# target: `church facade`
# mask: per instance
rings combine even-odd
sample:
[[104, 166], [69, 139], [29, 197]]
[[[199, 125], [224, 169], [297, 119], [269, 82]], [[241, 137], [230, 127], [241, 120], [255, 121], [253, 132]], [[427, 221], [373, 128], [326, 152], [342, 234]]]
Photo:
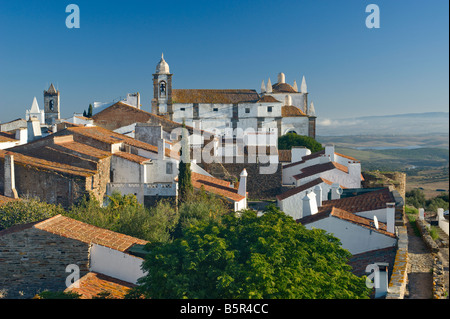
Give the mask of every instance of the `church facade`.
[[316, 118], [313, 102], [309, 103], [306, 82], [304, 77], [299, 91], [296, 81], [291, 85], [286, 83], [284, 73], [278, 74], [278, 83], [272, 84], [269, 77], [268, 82], [262, 81], [260, 93], [252, 89], [176, 89], [172, 87], [172, 75], [169, 66], [162, 56], [153, 75], [153, 87], [154, 97], [152, 101], [152, 113], [163, 116], [180, 124], [184, 120], [187, 125], [207, 131], [214, 132], [220, 135], [226, 135], [239, 129], [244, 131], [253, 130], [257, 132], [274, 132], [277, 137], [290, 132], [315, 138]]

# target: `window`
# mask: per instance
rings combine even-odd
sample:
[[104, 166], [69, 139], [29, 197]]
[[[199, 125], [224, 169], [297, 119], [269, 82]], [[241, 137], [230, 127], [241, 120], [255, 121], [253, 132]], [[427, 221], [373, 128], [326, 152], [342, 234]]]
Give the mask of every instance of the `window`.
[[250, 113], [250, 108], [245, 108], [245, 113], [248, 113], [246, 114]]
[[268, 112], [272, 112], [272, 106], [268, 106], [267, 111]]
[[180, 108], [180, 111], [185, 111], [185, 108]]
[[173, 163], [169, 162], [167, 163], [166, 164], [166, 174], [170, 175], [173, 174]]
[[214, 113], [215, 112], [218, 112], [218, 108], [213, 108]]

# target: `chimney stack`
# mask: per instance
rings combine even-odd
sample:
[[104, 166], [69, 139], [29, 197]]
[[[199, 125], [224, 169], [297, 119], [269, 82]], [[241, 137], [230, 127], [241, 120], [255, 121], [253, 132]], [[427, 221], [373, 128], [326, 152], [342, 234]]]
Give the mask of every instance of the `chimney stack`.
[[308, 191], [302, 200], [302, 217], [304, 217], [312, 215], [317, 213], [318, 211], [316, 199], [316, 194], [313, 192], [308, 193]]
[[241, 171], [240, 177], [238, 191], [238, 193], [239, 195], [247, 197], [247, 180], [248, 174], [245, 168]]
[[13, 198], [17, 199], [18, 198], [18, 194], [15, 188], [15, 177], [14, 156], [11, 154], [7, 154], [5, 155], [4, 164], [4, 196]]
[[322, 205], [322, 187], [320, 185], [316, 185], [314, 189], [314, 192], [316, 196], [317, 207], [321, 207]]
[[387, 232], [394, 234], [395, 232], [395, 203], [387, 203], [386, 212], [386, 222]]
[[342, 190], [339, 184], [335, 183], [334, 182], [331, 186], [331, 200], [340, 199], [340, 195], [342, 194]]

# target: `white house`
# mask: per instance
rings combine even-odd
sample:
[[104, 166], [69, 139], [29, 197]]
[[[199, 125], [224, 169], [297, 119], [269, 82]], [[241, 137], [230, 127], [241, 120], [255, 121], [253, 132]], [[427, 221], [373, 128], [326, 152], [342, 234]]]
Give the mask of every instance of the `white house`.
[[[316, 228], [325, 230], [341, 240], [343, 248], [347, 249], [353, 254], [357, 254], [374, 250], [395, 246], [397, 241], [395, 230], [395, 198], [391, 191], [387, 188], [377, 190], [369, 191], [359, 195], [342, 198], [323, 201], [319, 207], [316, 202], [303, 199], [303, 217], [297, 220], [309, 229]], [[310, 215], [305, 214], [308, 203], [310, 207], [309, 210]]]
[[284, 185], [294, 185], [299, 186], [309, 182], [319, 177], [326, 179], [334, 183], [337, 183], [347, 188], [359, 188], [363, 179], [361, 172], [361, 165], [359, 161], [354, 158], [341, 154], [335, 152], [333, 145], [326, 145], [324, 149], [318, 152], [311, 154], [309, 150], [305, 148], [292, 148], [291, 153], [291, 163], [283, 165], [282, 170], [282, 181]]

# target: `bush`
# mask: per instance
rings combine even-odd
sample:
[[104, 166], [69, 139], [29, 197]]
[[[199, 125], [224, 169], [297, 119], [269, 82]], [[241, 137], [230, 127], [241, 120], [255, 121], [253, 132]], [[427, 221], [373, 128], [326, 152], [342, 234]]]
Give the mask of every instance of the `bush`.
[[9, 202], [1, 206], [0, 207], [0, 230], [8, 228], [15, 225], [40, 221], [52, 217], [56, 215], [65, 213], [64, 209], [60, 206], [45, 203], [35, 198], [31, 198], [29, 199], [23, 199], [16, 201]]
[[323, 149], [322, 144], [318, 142], [313, 138], [306, 136], [299, 135], [295, 133], [288, 133], [278, 138], [278, 148], [282, 150], [290, 150], [294, 146], [302, 146], [307, 148], [313, 153], [317, 152]]

